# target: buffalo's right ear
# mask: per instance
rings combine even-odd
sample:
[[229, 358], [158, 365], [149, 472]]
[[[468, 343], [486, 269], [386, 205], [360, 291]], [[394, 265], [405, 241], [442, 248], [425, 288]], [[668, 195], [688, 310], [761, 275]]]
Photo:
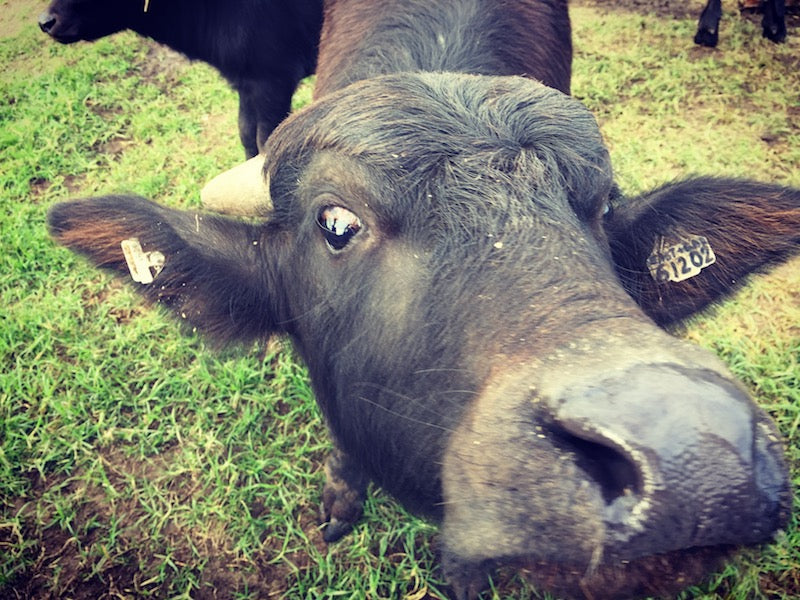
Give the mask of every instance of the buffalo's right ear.
[[99, 266], [136, 281], [136, 289], [145, 296], [169, 308], [174, 314], [220, 342], [252, 339], [277, 331], [276, 280], [272, 248], [276, 245], [267, 225], [257, 225], [202, 213], [172, 210], [139, 197], [109, 196], [57, 204], [50, 209], [48, 219], [51, 235], [60, 243], [86, 256]]
[[605, 226], [618, 276], [626, 290], [649, 316], [662, 326], [670, 325], [701, 310], [734, 291], [748, 275], [800, 254], [800, 190], [741, 179], [699, 177], [676, 182], [616, 204], [605, 220]]

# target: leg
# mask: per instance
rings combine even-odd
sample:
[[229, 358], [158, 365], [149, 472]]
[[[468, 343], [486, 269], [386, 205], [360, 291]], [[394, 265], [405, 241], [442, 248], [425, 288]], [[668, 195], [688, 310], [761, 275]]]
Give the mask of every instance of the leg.
[[702, 12], [698, 24], [698, 29], [693, 41], [699, 45], [710, 47], [716, 47], [718, 40], [718, 32], [721, 15], [721, 0], [709, 0]]
[[255, 114], [256, 128], [256, 140], [258, 151], [263, 151], [267, 139], [272, 132], [288, 115], [291, 109], [291, 101], [298, 82], [293, 78], [280, 75], [272, 75], [269, 80], [255, 83], [253, 87], [253, 93], [251, 100]]
[[445, 542], [443, 547], [441, 560], [444, 577], [451, 589], [453, 597], [458, 600], [476, 600], [489, 585], [489, 577], [490, 565], [465, 561], [449, 548]]
[[252, 103], [252, 99], [245, 88], [239, 88], [239, 107], [238, 122], [240, 139], [245, 151], [247, 159], [254, 157], [258, 154], [257, 135], [257, 121], [255, 108]]
[[349, 531], [357, 520], [361, 517], [368, 479], [359, 466], [346, 454], [340, 449], [335, 447], [325, 464], [326, 481], [323, 491], [321, 511], [321, 520], [324, 526], [323, 533], [324, 540], [329, 543], [336, 541]]
[[778, 43], [784, 42], [786, 37], [785, 10], [785, 0], [765, 0], [763, 3], [763, 17], [762, 22], [763, 36], [772, 41]]
[[261, 79], [239, 80], [236, 85], [240, 97], [239, 124], [240, 137], [248, 159], [263, 151], [265, 142], [271, 133], [290, 112], [292, 98], [299, 79], [285, 73], [265, 73]]

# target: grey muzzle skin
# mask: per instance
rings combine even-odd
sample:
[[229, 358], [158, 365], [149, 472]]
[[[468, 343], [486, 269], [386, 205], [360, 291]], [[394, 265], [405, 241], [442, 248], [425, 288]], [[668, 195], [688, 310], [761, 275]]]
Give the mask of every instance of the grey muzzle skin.
[[[790, 485], [780, 437], [769, 418], [716, 359], [704, 351], [678, 343], [685, 354], [654, 352], [650, 363], [629, 350], [624, 357], [586, 359], [570, 351], [556, 352], [536, 364], [498, 372], [452, 436], [443, 468], [445, 570], [452, 579], [470, 579], [473, 571], [503, 564], [519, 564], [566, 573], [568, 578], [603, 581], [602, 570], [658, 564], [659, 571], [675, 578], [677, 590], [705, 576], [732, 547], [768, 542], [788, 521], [791, 504]], [[605, 595], [601, 589], [593, 598], [637, 596], [622, 588]], [[704, 566], [686, 557], [702, 550]], [[602, 357], [615, 357], [612, 349]]]
[[85, 23], [77, 19], [69, 19], [65, 21], [63, 17], [57, 13], [48, 10], [40, 14], [38, 18], [38, 24], [41, 30], [56, 41], [63, 44], [69, 44], [84, 40], [88, 40], [95, 39], [111, 32], [106, 30], [102, 34], [93, 35], [89, 34]]
[[764, 542], [785, 523], [789, 493], [787, 471], [783, 462], [780, 441], [768, 419], [760, 413], [739, 386], [715, 372], [669, 364], [637, 365], [610, 379], [591, 384], [581, 383], [569, 388], [551, 405], [553, 432], [560, 429], [566, 445], [574, 445], [577, 465], [592, 479], [602, 499], [602, 520], [605, 531], [604, 554], [607, 558], [630, 559], [658, 552], [668, 552], [696, 547]]
[[49, 34], [57, 22], [57, 16], [49, 12], [45, 12], [40, 14], [38, 18], [38, 24], [42, 32]]

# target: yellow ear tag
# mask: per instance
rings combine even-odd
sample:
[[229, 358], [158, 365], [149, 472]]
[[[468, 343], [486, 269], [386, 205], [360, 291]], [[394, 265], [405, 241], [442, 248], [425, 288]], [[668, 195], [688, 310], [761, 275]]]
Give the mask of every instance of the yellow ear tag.
[[716, 262], [716, 257], [707, 239], [702, 236], [690, 236], [673, 245], [667, 245], [666, 240], [661, 236], [656, 243], [653, 251], [646, 262], [652, 277], [659, 283], [680, 282], [696, 276], [705, 268]]
[[121, 247], [127, 263], [132, 279], [137, 282], [143, 284], [149, 284], [153, 282], [155, 277], [161, 272], [165, 263], [165, 256], [159, 251], [144, 252], [137, 237], [121, 241]]

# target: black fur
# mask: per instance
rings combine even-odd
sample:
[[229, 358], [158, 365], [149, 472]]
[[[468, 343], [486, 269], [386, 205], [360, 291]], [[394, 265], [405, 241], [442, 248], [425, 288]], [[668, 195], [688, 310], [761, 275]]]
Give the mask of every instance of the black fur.
[[[589, 589], [595, 599], [667, 593], [699, 578], [728, 554], [727, 544], [760, 541], [786, 520], [790, 500], [779, 443], [766, 415], [754, 406], [713, 358], [664, 334], [642, 312], [672, 323], [678, 316], [652, 299], [670, 293], [682, 317], [726, 295], [747, 272], [799, 252], [800, 191], [750, 182], [710, 179], [688, 180], [629, 201], [616, 193], [605, 148], [592, 116], [575, 100], [523, 78], [410, 73], [374, 78], [328, 94], [278, 128], [268, 144], [267, 162], [274, 212], [264, 223], [253, 224], [165, 209], [139, 199], [107, 198], [57, 205], [49, 215], [53, 235], [63, 243], [126, 276], [118, 241], [132, 237], [167, 256], [164, 270], [151, 285], [136, 287], [203, 332], [228, 340], [288, 332], [308, 366], [316, 395], [336, 443], [323, 509], [329, 541], [342, 535], [359, 513], [368, 478], [376, 481], [411, 509], [442, 521], [445, 572], [460, 598], [481, 588], [484, 570], [501, 563], [523, 564], [542, 584], [570, 597]], [[655, 524], [630, 544], [596, 540], [596, 506], [577, 492], [602, 483], [606, 460], [622, 482], [606, 481], [611, 497], [618, 487], [648, 498]], [[715, 247], [719, 262], [698, 274], [698, 285], [657, 284], [646, 280], [646, 261], [654, 238], [704, 234]], [[650, 491], [621, 474], [658, 450], [647, 447], [678, 418], [683, 463], [663, 475], [667, 484]], [[715, 457], [730, 444], [718, 441], [706, 406], [725, 406], [727, 424], [754, 441], [752, 461], [759, 464], [759, 485]], [[331, 252], [316, 221], [321, 207], [337, 205], [357, 214], [364, 227], [342, 251]], [[583, 420], [562, 412], [574, 404], [582, 411], [584, 388], [591, 390], [593, 417]], [[610, 444], [603, 433], [631, 419], [637, 433]], [[721, 471], [728, 487], [707, 486], [708, 469]], [[585, 571], [597, 542], [608, 559]], [[699, 543], [693, 537], [695, 514], [707, 515]], [[653, 394], [662, 418], [648, 416]]]
[[299, 81], [314, 72], [322, 17], [322, 0], [148, 0], [146, 12], [144, 0], [54, 0], [39, 19], [40, 28], [59, 42], [70, 43], [82, 40], [94, 40], [127, 29], [151, 38], [184, 54], [189, 58], [205, 61], [217, 68], [238, 92], [240, 97], [239, 118], [240, 137], [248, 157], [255, 156], [273, 129], [289, 113], [291, 97]]
[[571, 31], [566, 0], [508, 0], [456, 2], [413, 0], [399, 3], [395, 0], [379, 0], [359, 3], [346, 0], [327, 0], [326, 16], [320, 43], [320, 65], [315, 92], [316, 97], [350, 83], [376, 75], [407, 71], [451, 71], [490, 75], [524, 75], [569, 94], [572, 56]]

